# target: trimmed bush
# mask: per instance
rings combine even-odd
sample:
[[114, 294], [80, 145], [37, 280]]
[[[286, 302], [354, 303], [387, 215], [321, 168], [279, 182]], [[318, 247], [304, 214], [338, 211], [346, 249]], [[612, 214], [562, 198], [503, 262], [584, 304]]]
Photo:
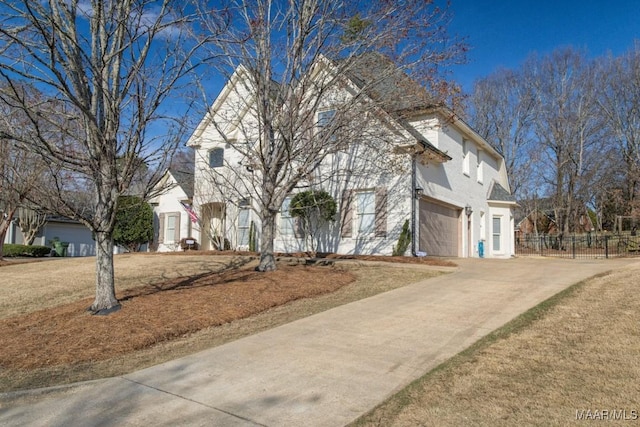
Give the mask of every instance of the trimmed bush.
[[49, 255], [51, 251], [51, 248], [46, 246], [39, 246], [35, 245], [31, 246], [15, 244], [5, 244], [3, 249], [3, 255], [6, 257], [17, 257], [21, 256], [32, 257], [43, 257]]
[[409, 220], [406, 220], [404, 224], [396, 246], [394, 246], [392, 256], [404, 256], [411, 242], [411, 231], [409, 225]]

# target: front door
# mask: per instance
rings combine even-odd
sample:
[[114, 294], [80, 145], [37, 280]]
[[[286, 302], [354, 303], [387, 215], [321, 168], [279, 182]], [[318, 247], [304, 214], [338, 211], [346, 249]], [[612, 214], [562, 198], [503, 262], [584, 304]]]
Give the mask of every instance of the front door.
[[220, 203], [209, 203], [202, 206], [202, 216], [203, 216], [201, 237], [203, 250], [217, 250], [225, 248], [223, 244], [225, 238], [224, 215], [224, 204]]

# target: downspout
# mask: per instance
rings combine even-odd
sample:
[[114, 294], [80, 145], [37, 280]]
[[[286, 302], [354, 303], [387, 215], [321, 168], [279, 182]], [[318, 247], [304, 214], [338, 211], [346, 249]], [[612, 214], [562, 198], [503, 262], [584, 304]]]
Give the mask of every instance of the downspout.
[[413, 257], [417, 256], [416, 251], [416, 196], [416, 167], [416, 158], [415, 154], [412, 155], [411, 190], [411, 229], [412, 233], [411, 246], [411, 253]]

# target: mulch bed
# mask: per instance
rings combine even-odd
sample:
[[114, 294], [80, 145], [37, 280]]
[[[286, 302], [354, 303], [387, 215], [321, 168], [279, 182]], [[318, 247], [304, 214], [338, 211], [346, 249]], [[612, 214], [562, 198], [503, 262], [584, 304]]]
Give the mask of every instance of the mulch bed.
[[3, 339], [0, 354], [0, 367], [23, 370], [107, 359], [141, 349], [212, 326], [216, 326], [255, 314], [300, 298], [310, 297], [332, 292], [355, 280], [354, 274], [339, 268], [297, 265], [279, 265], [276, 272], [260, 273], [248, 268], [173, 280], [118, 293], [123, 309], [107, 316], [93, 316], [85, 310], [94, 300], [87, 299], [49, 309], [0, 320], [0, 335]]

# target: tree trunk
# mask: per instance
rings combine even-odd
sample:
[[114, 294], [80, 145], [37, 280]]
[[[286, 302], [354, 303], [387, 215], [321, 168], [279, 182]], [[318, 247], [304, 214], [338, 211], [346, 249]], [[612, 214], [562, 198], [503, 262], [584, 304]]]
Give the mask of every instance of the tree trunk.
[[262, 213], [262, 236], [260, 244], [260, 263], [257, 269], [262, 272], [275, 271], [276, 267], [274, 253], [275, 220], [277, 212], [273, 212], [268, 208], [263, 208]]
[[108, 314], [119, 309], [120, 305], [115, 295], [114, 267], [113, 260], [113, 239], [111, 233], [101, 232], [96, 232], [96, 297], [94, 302], [89, 309], [94, 314]]
[[14, 215], [16, 211], [16, 208], [10, 208], [9, 211], [4, 213], [5, 217], [0, 219], [0, 260], [3, 260], [4, 254], [4, 242], [6, 235], [8, 229], [10, 225]]
[[4, 251], [4, 241], [6, 234], [6, 228], [4, 231], [0, 230], [0, 261], [3, 260], [4, 256], [3, 257]]

